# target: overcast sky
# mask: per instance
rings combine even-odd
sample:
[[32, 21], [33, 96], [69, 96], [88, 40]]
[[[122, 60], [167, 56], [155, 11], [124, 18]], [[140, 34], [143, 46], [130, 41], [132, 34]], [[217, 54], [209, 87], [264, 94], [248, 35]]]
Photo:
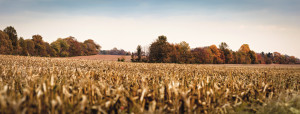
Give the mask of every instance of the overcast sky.
[[185, 41], [190, 44], [191, 48], [207, 46], [214, 44], [218, 45], [222, 42], [226, 42], [232, 50], [237, 51], [242, 44], [249, 44], [251, 49], [257, 52], [272, 52], [277, 51], [283, 54], [293, 55], [300, 58], [300, 0], [0, 0], [0, 27], [2, 30], [7, 26], [14, 26], [18, 33], [18, 36], [27, 39], [32, 37], [32, 35], [38, 34], [42, 35], [44, 40], [48, 42], [52, 42], [58, 38], [64, 38], [69, 36], [73, 36], [79, 41], [83, 41], [87, 39], [92, 39], [102, 46], [102, 49], [111, 49], [114, 47], [121, 48], [130, 51], [134, 51], [139, 44], [143, 46], [147, 45], [156, 40], [159, 35], [163, 35], [167, 36], [169, 42], [174, 43]]

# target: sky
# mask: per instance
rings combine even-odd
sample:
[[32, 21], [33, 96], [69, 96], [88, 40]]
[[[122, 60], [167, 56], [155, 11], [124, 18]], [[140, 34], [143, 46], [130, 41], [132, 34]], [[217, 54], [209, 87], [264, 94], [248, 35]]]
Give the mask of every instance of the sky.
[[65, 38], [71, 35], [81, 42], [87, 39], [92, 39], [100, 45], [104, 50], [111, 49], [115, 47], [129, 51], [135, 51], [138, 44], [146, 47], [157, 39], [158, 36], [165, 35], [170, 43], [179, 43], [185, 40], [192, 48], [208, 46], [214, 44], [218, 46], [221, 42], [226, 42], [232, 50], [237, 51], [242, 44], [249, 44], [250, 48], [257, 52], [274, 52], [276, 51], [281, 53], [300, 57], [300, 0], [0, 0], [0, 30], [8, 26], [12, 26], [17, 30], [18, 36], [28, 39], [37, 34], [41, 35], [45, 41], [52, 42], [59, 38]]

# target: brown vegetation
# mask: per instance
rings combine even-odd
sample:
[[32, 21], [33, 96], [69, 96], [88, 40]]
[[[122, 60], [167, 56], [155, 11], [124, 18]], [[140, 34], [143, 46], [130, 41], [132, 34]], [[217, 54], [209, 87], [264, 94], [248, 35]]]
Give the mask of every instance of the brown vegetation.
[[119, 59], [124, 58], [126, 62], [130, 61], [131, 57], [130, 59], [130, 56], [120, 55], [93, 55], [89, 56], [83, 56], [69, 57], [66, 58], [70, 59], [75, 59], [90, 60], [100, 60], [113, 61], [117, 61]]
[[[176, 64], [153, 64], [90, 60], [81, 60], [54, 58], [31, 57], [9, 56], [0, 55], [0, 113], [133, 113], [225, 113], [244, 112], [265, 112], [272, 113], [267, 109], [274, 110], [274, 108], [265, 108], [261, 111], [260, 107], [265, 106], [271, 107], [268, 103], [274, 99], [281, 99], [280, 94], [294, 94], [299, 96], [300, 66], [294, 65], [278, 65], [274, 66], [258, 65], [198, 65]], [[287, 101], [275, 100], [280, 108], [283, 105], [286, 113], [295, 113], [299, 112], [299, 100], [295, 101]]]
[[28, 39], [24, 40], [22, 37], [18, 38], [16, 30], [11, 26], [4, 28], [4, 32], [0, 30], [0, 54], [13, 55], [33, 56], [50, 57], [60, 57], [79, 56], [94, 55], [99, 54], [99, 52], [101, 48], [101, 46], [96, 43], [91, 39], [85, 40], [84, 42], [80, 42], [76, 40], [77, 39], [71, 36], [66, 38], [59, 38], [55, 41], [50, 44], [49, 43], [44, 41], [42, 36], [40, 35], [34, 35], [33, 34], [32, 39]]
[[[188, 43], [184, 41], [174, 44], [170, 44], [167, 40], [167, 36], [159, 36], [156, 41], [150, 44], [149, 51], [149, 56], [143, 59], [142, 61], [158, 63], [184, 63], [191, 64], [189, 63], [195, 64], [193, 63], [200, 64], [300, 64], [300, 60], [294, 56], [284, 55], [278, 52], [270, 53], [257, 53], [250, 49], [249, 44], [243, 44], [238, 51], [232, 51], [226, 43], [222, 42], [219, 46], [219, 48], [215, 45], [204, 47], [199, 47], [191, 49]], [[142, 62], [135, 56], [139, 54], [137, 53], [132, 54], [132, 62]]]

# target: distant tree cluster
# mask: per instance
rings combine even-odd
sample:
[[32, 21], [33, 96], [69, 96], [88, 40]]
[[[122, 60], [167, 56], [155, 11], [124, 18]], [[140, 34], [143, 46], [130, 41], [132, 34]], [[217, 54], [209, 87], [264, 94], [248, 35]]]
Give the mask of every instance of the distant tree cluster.
[[[283, 55], [278, 52], [270, 53], [257, 53], [250, 49], [249, 44], [243, 44], [238, 51], [232, 51], [226, 43], [222, 42], [219, 46], [213, 45], [205, 47], [199, 47], [192, 49], [190, 48], [189, 44], [183, 41], [178, 44], [170, 44], [167, 40], [167, 36], [159, 36], [157, 40], [150, 45], [149, 50], [149, 56], [144, 57], [146, 62], [165, 63], [187, 63], [194, 64], [192, 63], [203, 64], [294, 64], [299, 63], [299, 59], [294, 56]], [[136, 58], [136, 55], [139, 56], [139, 47], [138, 45], [137, 52], [132, 54], [132, 61], [134, 62], [141, 61], [140, 57]]]
[[101, 49], [100, 54], [105, 55], [130, 55], [130, 52], [128, 51], [126, 51], [122, 49], [117, 49], [116, 47], [110, 50], [102, 50]]
[[0, 29], [0, 54], [25, 55], [23, 56], [38, 56], [47, 57], [45, 56], [58, 57], [78, 56], [85, 55], [93, 55], [98, 54], [101, 48], [101, 46], [97, 44], [92, 40], [90, 39], [86, 40], [83, 42], [78, 42], [74, 37], [60, 38], [50, 44], [47, 42], [43, 41], [43, 39], [41, 35], [33, 35], [31, 39], [18, 38], [16, 30], [12, 26], [8, 26], [10, 27], [6, 27], [2, 32]]
[[143, 52], [142, 49], [141, 45], [139, 45], [138, 44], [136, 53], [132, 53], [131, 56], [131, 61], [134, 62], [148, 62], [148, 59], [144, 50]]

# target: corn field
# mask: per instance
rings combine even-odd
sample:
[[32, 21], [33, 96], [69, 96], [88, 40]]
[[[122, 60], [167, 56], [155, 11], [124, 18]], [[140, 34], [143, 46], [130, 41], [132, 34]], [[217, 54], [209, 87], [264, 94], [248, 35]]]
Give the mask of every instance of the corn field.
[[[294, 65], [216, 65], [172, 64], [137, 63], [110, 61], [90, 60], [81, 60], [58, 58], [28, 57], [4, 55], [0, 55], [0, 113], [47, 113], [51, 114], [62, 113], [101, 113], [105, 114], [109, 113], [240, 113], [244, 112], [251, 113], [263, 113], [269, 110], [261, 108], [276, 105], [280, 107], [287, 106], [287, 113], [300, 113], [300, 100], [299, 96], [300, 84], [300, 66]], [[288, 102], [289, 98], [297, 100]]]

